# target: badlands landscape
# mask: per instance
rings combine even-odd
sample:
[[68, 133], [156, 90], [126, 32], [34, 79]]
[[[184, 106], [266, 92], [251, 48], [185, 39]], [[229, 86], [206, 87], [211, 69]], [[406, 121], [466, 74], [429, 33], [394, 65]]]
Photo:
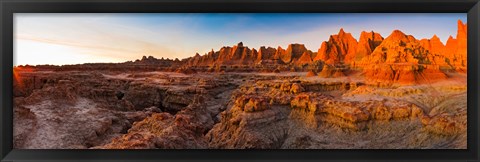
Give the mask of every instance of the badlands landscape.
[[458, 20], [458, 32], [444, 43], [435, 35], [428, 39], [420, 39], [398, 30], [393, 30], [390, 35], [383, 36], [373, 31], [360, 33], [359, 41], [342, 29], [320, 45], [318, 49], [308, 49], [302, 44], [291, 44], [286, 47], [267, 47], [251, 48], [241, 42], [232, 47], [226, 46], [202, 55], [198, 54], [186, 59], [158, 59], [151, 56], [123, 63], [91, 63], [57, 66], [52, 65], [22, 66], [14, 67], [14, 147], [18, 149], [467, 149], [467, 83], [467, 25]]

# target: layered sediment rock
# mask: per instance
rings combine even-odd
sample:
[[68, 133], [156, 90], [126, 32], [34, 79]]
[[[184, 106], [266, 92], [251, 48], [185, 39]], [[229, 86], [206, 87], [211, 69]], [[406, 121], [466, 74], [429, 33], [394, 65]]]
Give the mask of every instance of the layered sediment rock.
[[[323, 95], [304, 93], [296, 96], [291, 102], [291, 107], [313, 112], [320, 115], [317, 119], [327, 122], [339, 125], [339, 126], [357, 130], [361, 130], [366, 128], [365, 122], [372, 120], [386, 120], [408, 118], [423, 117], [423, 110], [416, 106], [408, 103], [401, 103], [397, 101], [388, 101], [384, 103], [386, 101], [368, 101], [363, 103], [359, 102], [348, 102], [335, 100], [333, 97]], [[394, 105], [392, 106], [386, 106], [388, 105]]]
[[224, 111], [221, 115], [221, 121], [212, 128], [206, 135], [210, 148], [244, 148], [242, 149], [251, 148], [279, 148], [279, 141], [282, 141], [285, 135], [286, 125], [282, 124], [287, 115], [286, 109], [272, 109], [273, 103], [269, 97], [257, 94], [246, 94], [248, 95], [232, 96], [235, 101], [230, 109]]

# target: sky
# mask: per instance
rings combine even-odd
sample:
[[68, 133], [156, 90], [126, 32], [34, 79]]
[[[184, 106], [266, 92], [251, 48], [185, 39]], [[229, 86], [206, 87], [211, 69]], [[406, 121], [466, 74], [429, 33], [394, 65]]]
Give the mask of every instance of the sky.
[[257, 49], [261, 46], [280, 47], [286, 48], [290, 43], [299, 43], [303, 44], [312, 51], [317, 51], [323, 41], [327, 41], [330, 35], [337, 34], [340, 28], [351, 34], [358, 40], [362, 31], [376, 31], [386, 38], [393, 30], [397, 29], [418, 39], [430, 38], [435, 34], [445, 43], [449, 36], [456, 37], [457, 25], [457, 20], [461, 20], [466, 23], [467, 17], [466, 13], [375, 13], [368, 14], [348, 13], [225, 13], [84, 13], [14, 13], [14, 65], [37, 65], [44, 64], [57, 65], [104, 62], [106, 63], [132, 61], [139, 59], [143, 56], [152, 56], [159, 58], [181, 59], [193, 56], [197, 53], [202, 55], [212, 50], [216, 51], [225, 46], [232, 46], [242, 41], [245, 46]]

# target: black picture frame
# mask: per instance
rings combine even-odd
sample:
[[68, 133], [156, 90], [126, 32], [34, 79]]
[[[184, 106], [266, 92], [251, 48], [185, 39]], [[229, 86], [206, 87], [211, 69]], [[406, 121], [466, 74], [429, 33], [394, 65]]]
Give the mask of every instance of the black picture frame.
[[[480, 62], [479, 40], [480, 30], [479, 25], [480, 5], [479, 0], [398, 0], [394, 1], [384, 0], [229, 0], [222, 1], [216, 0], [76, 0], [0, 0], [1, 31], [0, 46], [1, 50], [0, 61], [1, 118], [0, 123], [0, 158], [2, 162], [23, 161], [224, 161], [228, 160], [241, 161], [308, 161], [312, 160], [337, 161], [457, 161], [479, 161], [478, 139], [479, 119], [480, 115], [478, 109], [480, 100], [478, 94], [480, 90], [478, 77], [480, 76], [479, 66]], [[17, 150], [13, 149], [13, 112], [12, 99], [13, 85], [12, 80], [13, 72], [13, 13], [171, 13], [173, 12], [204, 13], [210, 12], [231, 13], [269, 13], [273, 12], [304, 13], [312, 12], [331, 13], [468, 13], [468, 87], [467, 94], [468, 114], [468, 150], [429, 150], [425, 149], [413, 150], [377, 150], [363, 149], [341, 150]]]

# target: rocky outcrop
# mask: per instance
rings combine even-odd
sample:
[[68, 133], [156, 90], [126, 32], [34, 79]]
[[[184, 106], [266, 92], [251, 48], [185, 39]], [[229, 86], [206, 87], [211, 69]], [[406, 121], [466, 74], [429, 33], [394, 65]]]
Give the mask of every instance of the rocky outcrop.
[[[192, 103], [195, 95], [199, 95], [210, 98], [217, 93], [228, 92], [228, 88], [232, 83], [224, 82], [218, 83], [217, 79], [208, 78], [190, 78], [184, 77], [180, 74], [151, 72], [130, 74], [102, 74], [98, 72], [45, 72], [31, 73], [19, 72], [16, 84], [22, 83], [24, 85], [16, 87], [16, 103], [14, 109], [18, 112], [16, 122], [19, 126], [16, 148], [87, 148], [104, 144], [123, 133], [132, 126], [133, 122], [142, 120], [151, 114], [164, 112], [174, 114], [178, 114]], [[211, 115], [218, 113], [219, 109], [208, 110], [208, 117], [213, 120]], [[138, 135], [133, 135], [127, 139], [137, 139]], [[217, 105], [220, 99], [215, 103], [208, 103], [212, 105]], [[52, 131], [53, 127], [58, 130]], [[35, 139], [29, 136], [36, 136]], [[147, 135], [140, 133], [142, 136]]]
[[[189, 58], [184, 66], [202, 66], [225, 65], [246, 65], [255, 63], [258, 57], [258, 53], [256, 50], [252, 50], [245, 46], [244, 47], [242, 41], [236, 45], [232, 47], [222, 47], [219, 51], [215, 52], [213, 50], [205, 55], [201, 56], [197, 53], [194, 57]], [[260, 56], [263, 57], [265, 56]]]
[[459, 19], [457, 24], [458, 28], [456, 38], [454, 38], [450, 36], [446, 43], [445, 53], [446, 62], [450, 65], [454, 67], [457, 71], [462, 72], [466, 72], [467, 52], [467, 25], [465, 24], [460, 20]]
[[97, 149], [146, 149], [150, 148], [175, 149], [201, 149], [207, 148], [207, 143], [203, 137], [203, 134], [213, 126], [213, 121], [206, 109], [204, 99], [200, 96], [196, 96], [191, 105], [174, 116], [167, 113], [157, 113], [139, 122], [134, 123], [127, 133], [114, 139], [106, 145], [95, 147]]
[[[466, 89], [461, 87], [432, 88], [433, 84], [411, 87], [383, 88], [366, 84], [361, 80], [346, 78], [329, 78], [305, 77], [303, 72], [293, 75], [249, 74], [227, 73], [219, 75], [192, 74], [188, 75], [168, 72], [150, 72], [125, 74], [88, 72], [47, 74], [42, 72], [33, 74], [50, 78], [52, 82], [39, 87], [26, 97], [19, 96], [15, 98], [15, 115], [14, 122], [17, 127], [14, 133], [15, 148], [83, 148], [106, 149], [151, 149], [262, 148], [268, 149], [281, 148], [401, 148], [418, 147], [425, 148], [436, 146], [440, 143], [461, 141], [465, 132], [464, 121], [466, 111], [452, 112], [452, 107], [461, 110], [466, 110], [459, 100], [465, 97], [448, 97], [432, 100], [426, 92], [454, 94], [464, 93]], [[377, 140], [367, 143], [361, 142], [372, 137]], [[451, 148], [463, 148], [464, 145], [460, 144]], [[443, 106], [444, 100], [452, 103]], [[415, 98], [423, 95], [426, 100]], [[447, 120], [441, 119], [442, 116], [449, 116]], [[439, 135], [446, 138], [431, 138]], [[335, 68], [344, 68], [337, 64]], [[406, 139], [398, 143], [397, 139]]]
[[357, 62], [361, 61], [363, 58], [371, 54], [375, 48], [381, 44], [384, 39], [379, 33], [372, 32], [374, 31], [368, 32], [362, 31], [357, 47], [355, 54], [356, 55], [350, 55], [348, 56], [352, 66], [355, 67]]
[[466, 37], [467, 31], [467, 26], [463, 22], [459, 20], [458, 23], [458, 27], [456, 39], [454, 39], [451, 35], [448, 39], [445, 46], [435, 34], [431, 39], [424, 39], [420, 41], [423, 47], [428, 51], [430, 55], [428, 56], [432, 63], [431, 64], [437, 65], [448, 69], [452, 69], [462, 73], [466, 72], [467, 41]]
[[420, 40], [421, 45], [426, 49], [429, 54], [428, 56], [428, 60], [431, 60], [431, 64], [434, 64], [440, 66], [451, 68], [447, 61], [449, 59], [445, 57], [446, 55], [446, 48], [445, 46], [435, 34], [431, 39], [424, 39]]
[[[283, 65], [287, 65], [291, 67], [298, 65], [306, 65], [312, 63], [314, 53], [309, 50], [302, 44], [290, 44], [285, 51], [282, 47], [274, 48], [261, 46], [258, 51], [255, 49], [251, 49], [245, 46], [244, 47], [242, 42], [232, 47], [222, 47], [219, 51], [215, 52], [213, 50], [207, 54], [202, 56], [197, 54], [193, 57], [186, 59], [187, 61], [181, 69], [203, 69], [199, 71], [206, 71], [204, 67], [217, 67], [224, 66], [224, 68], [233, 68], [232, 71], [240, 71], [251, 68], [254, 71], [267, 71], [271, 72], [276, 69], [277, 69]], [[207, 70], [211, 72], [221, 72], [221, 70]], [[184, 70], [178, 72], [185, 73]]]
[[279, 58], [275, 58], [275, 55], [277, 51], [275, 48], [270, 47], [266, 48], [265, 46], [261, 46], [258, 51], [258, 55], [256, 60], [256, 64], [257, 63], [268, 60], [275, 60]]
[[[348, 69], [361, 70], [365, 72], [370, 68], [376, 68], [372, 65], [387, 64], [410, 64], [428, 66], [438, 67], [443, 72], [455, 72], [465, 73], [467, 60], [467, 25], [459, 20], [456, 38], [450, 37], [444, 45], [435, 34], [432, 38], [418, 40], [412, 36], [406, 34], [399, 30], [394, 30], [385, 40], [379, 33], [362, 31], [358, 42], [353, 36], [342, 29], [336, 34], [330, 36], [328, 41], [323, 41], [316, 53], [304, 47], [305, 45], [296, 43], [290, 44], [285, 49], [279, 46], [275, 48], [262, 46], [257, 49], [247, 47], [241, 42], [231, 47], [227, 46], [221, 47], [218, 51], [212, 50], [202, 55], [197, 53], [191, 57], [183, 59], [158, 59], [151, 56], [144, 56], [140, 59], [116, 64], [110, 63], [90, 63], [79, 65], [67, 65], [63, 66], [43, 65], [36, 66], [37, 69], [59, 71], [92, 70], [119, 71], [123, 70], [142, 71], [165, 71], [192, 74], [206, 72], [268, 72], [281, 71], [304, 72], [311, 70], [319, 71], [323, 64], [344, 66]], [[19, 68], [26, 68], [26, 66], [19, 66]], [[410, 73], [423, 73], [418, 71]], [[414, 67], [417, 69], [422, 67]], [[338, 76], [342, 76], [339, 72]]]
[[269, 101], [271, 100], [265, 97], [261, 96], [247, 95], [249, 96], [242, 96], [238, 98], [235, 102], [235, 105], [239, 107], [242, 111], [247, 112], [257, 112], [266, 110], [270, 108], [270, 106]]
[[220, 123], [215, 125], [206, 135], [210, 148], [217, 148], [231, 149], [235, 148], [248, 149], [256, 149], [279, 148], [285, 137], [286, 124], [282, 124], [282, 120], [288, 116], [284, 109], [262, 109], [259, 111], [250, 111], [250, 109], [246, 109], [243, 107], [248, 106], [248, 101], [246, 104], [241, 96], [240, 103], [238, 99], [229, 111], [223, 111]]
[[[109, 110], [89, 99], [81, 97], [75, 93], [74, 88], [67, 85], [49, 87], [36, 91], [24, 99], [17, 99], [14, 109], [16, 113], [15, 118], [16, 131], [14, 132], [16, 140], [16, 148], [56, 149], [60, 148], [65, 149], [83, 149], [101, 144], [119, 135], [131, 126], [131, 122], [141, 120], [156, 110], [149, 111], [125, 112]], [[33, 123], [27, 125], [21, 123]], [[23, 132], [26, 130], [31, 130], [28, 132]]]
[[444, 80], [448, 76], [440, 69], [453, 69], [459, 71], [465, 71], [466, 53], [466, 41], [465, 37], [466, 33], [466, 26], [459, 20], [458, 25], [457, 41], [450, 36], [445, 46], [435, 34], [431, 39], [416, 40], [413, 36], [406, 35], [400, 31], [396, 30], [388, 37], [374, 50], [370, 56], [364, 58], [359, 64], [363, 65], [367, 80], [376, 82], [405, 84], [428, 83], [440, 80]]
[[454, 61], [455, 62], [454, 65], [461, 65], [462, 67], [466, 67], [467, 63], [466, 55], [467, 53], [467, 24], [463, 24], [463, 22], [459, 20], [458, 23], [458, 29], [457, 33], [458, 47], [456, 55], [458, 58], [456, 62]]
[[322, 69], [318, 76], [325, 78], [334, 78], [341, 77], [345, 76], [345, 75], [342, 68], [336, 67], [333, 65], [331, 65], [325, 64]]
[[289, 44], [287, 48], [284, 53], [280, 53], [280, 58], [283, 62], [288, 63], [294, 62], [299, 58], [301, 57], [303, 53], [308, 51], [304, 45], [302, 44]]
[[[361, 130], [366, 128], [367, 126], [365, 122], [372, 120], [386, 120], [408, 118], [412, 118], [423, 117], [423, 110], [415, 105], [393, 101], [379, 101], [357, 102], [348, 102], [335, 100], [332, 96], [328, 96], [311, 93], [303, 93], [296, 96], [291, 102], [291, 107], [295, 109], [300, 109], [311, 112], [317, 115], [316, 120], [335, 124], [341, 127], [350, 128], [356, 130]], [[388, 105], [396, 105], [394, 106], [386, 106]]]
[[312, 63], [312, 61], [313, 61], [311, 56], [312, 54], [311, 52], [307, 51], [305, 51], [295, 63], [298, 65], [303, 65]]
[[[363, 65], [366, 80], [373, 84], [382, 84], [386, 85], [397, 84], [407, 85], [410, 84], [425, 83], [426, 80], [431, 81], [446, 79], [448, 77], [440, 70], [438, 65], [431, 65], [433, 61], [430, 52], [422, 46], [421, 41], [416, 40], [413, 36], [405, 34], [399, 30], [395, 30], [392, 34], [383, 41], [373, 52], [370, 56], [364, 58], [360, 64]], [[435, 45], [439, 45], [434, 40], [431, 42], [425, 42]], [[425, 75], [430, 76], [436, 76], [436, 78], [425, 78]], [[431, 48], [431, 45], [426, 46]]]
[[423, 49], [418, 42], [413, 36], [404, 34], [404, 33], [398, 30], [394, 30], [372, 53], [369, 57], [365, 57], [361, 62], [363, 65], [390, 63], [413, 63], [417, 64], [426, 62], [426, 54]]
[[[358, 94], [353, 96], [337, 97], [335, 93], [354, 91], [359, 87], [367, 87], [361, 83], [351, 82], [329, 82], [301, 81], [293, 79], [287, 82], [283, 82], [271, 80], [261, 80], [251, 83], [247, 83], [235, 91], [232, 96], [233, 103], [222, 113], [220, 120], [206, 135], [210, 148], [271, 148], [291, 148], [304, 147], [302, 143], [296, 140], [300, 138], [309, 141], [312, 145], [316, 145], [313, 138], [318, 137], [315, 132], [333, 133], [320, 138], [328, 138], [333, 135], [346, 136], [353, 138], [364, 135], [367, 140], [374, 136], [381, 138], [390, 132], [384, 130], [397, 130], [405, 124], [405, 132], [415, 131], [409, 139], [421, 136], [434, 136], [439, 133], [430, 130], [434, 124], [429, 124], [422, 125], [420, 121], [428, 116], [422, 104], [415, 104], [399, 98], [382, 98], [375, 95], [384, 95], [380, 93], [370, 93], [373, 95], [363, 97]], [[399, 97], [423, 94], [423, 91], [419, 92], [401, 91], [402, 95], [394, 95]], [[446, 135], [452, 136], [464, 133], [460, 123], [455, 129], [455, 133]], [[301, 92], [292, 92], [297, 86], [303, 88]], [[391, 92], [391, 89], [385, 89], [385, 92]], [[302, 138], [307, 135], [311, 138]], [[434, 127], [440, 131], [443, 129]], [[386, 129], [385, 125], [390, 125]], [[389, 138], [395, 136], [391, 134]]]
[[421, 120], [422, 124], [424, 125], [426, 130], [433, 133], [443, 135], [455, 135], [459, 134], [467, 129], [466, 126], [466, 122], [462, 120], [460, 120], [458, 116], [456, 116], [449, 114], [441, 114], [432, 117], [428, 116], [423, 116]]
[[334, 35], [330, 36], [329, 40], [325, 42], [323, 42], [319, 50], [317, 56], [313, 59], [316, 60], [321, 60], [328, 64], [339, 64], [343, 63], [350, 64], [354, 57], [355, 58], [357, 46], [357, 40], [349, 33], [344, 32], [343, 28], [342, 28], [337, 35]]

